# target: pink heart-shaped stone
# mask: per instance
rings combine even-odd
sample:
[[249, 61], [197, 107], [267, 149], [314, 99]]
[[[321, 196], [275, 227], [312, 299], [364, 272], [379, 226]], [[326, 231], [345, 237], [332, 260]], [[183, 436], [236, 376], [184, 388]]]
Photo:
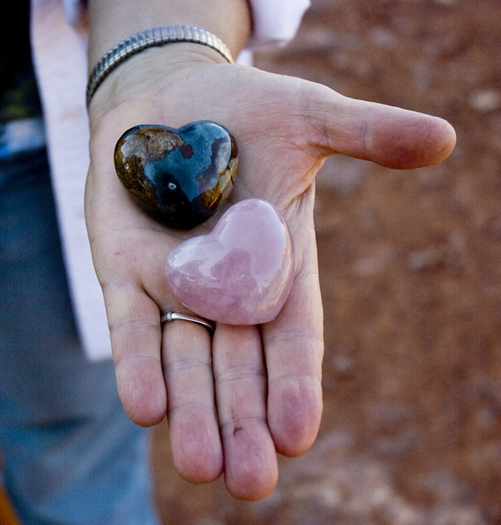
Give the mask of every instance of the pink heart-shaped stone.
[[202, 317], [223, 323], [237, 325], [255, 325], [271, 321], [280, 313], [292, 286], [294, 250], [291, 233], [283, 216], [271, 203], [258, 199], [249, 199], [239, 202], [228, 209], [210, 233], [189, 239], [181, 243], [168, 255], [165, 271], [167, 280], [174, 295], [188, 308]]

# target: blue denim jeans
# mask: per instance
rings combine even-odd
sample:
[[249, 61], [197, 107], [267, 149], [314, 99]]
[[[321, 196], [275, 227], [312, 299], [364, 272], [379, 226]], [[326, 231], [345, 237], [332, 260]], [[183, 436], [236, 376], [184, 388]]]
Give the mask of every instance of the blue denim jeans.
[[147, 431], [132, 424], [125, 415], [118, 398], [112, 361], [89, 363], [84, 356], [78, 340], [65, 273], [45, 149], [0, 160], [0, 448], [2, 456], [4, 484], [23, 523], [27, 525], [152, 525], [157, 523], [151, 500], [149, 468], [149, 440]]

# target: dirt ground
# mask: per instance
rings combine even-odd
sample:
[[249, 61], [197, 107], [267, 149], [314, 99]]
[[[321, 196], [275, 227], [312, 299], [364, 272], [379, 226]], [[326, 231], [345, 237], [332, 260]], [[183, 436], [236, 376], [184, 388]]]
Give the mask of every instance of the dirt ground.
[[268, 497], [258, 503], [239, 503], [226, 494], [222, 480], [208, 486], [193, 486], [181, 480], [172, 470], [165, 423], [156, 430], [153, 458], [158, 506], [166, 525], [312, 525], [332, 523], [339, 525], [501, 525], [501, 6], [498, 0], [314, 0], [295, 41], [284, 50], [258, 54], [255, 65], [267, 70], [306, 78], [329, 86], [347, 96], [380, 102], [438, 115], [450, 121], [458, 132], [458, 145], [453, 155], [439, 166], [402, 173], [340, 156], [329, 159], [319, 175], [316, 214], [321, 281], [325, 311], [326, 353], [324, 371], [325, 411], [319, 439], [311, 451], [298, 460], [281, 459], [279, 487]]

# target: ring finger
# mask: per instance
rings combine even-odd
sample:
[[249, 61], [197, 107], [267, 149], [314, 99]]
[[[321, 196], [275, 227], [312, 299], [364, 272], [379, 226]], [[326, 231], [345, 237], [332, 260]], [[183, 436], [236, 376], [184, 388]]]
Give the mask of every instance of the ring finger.
[[167, 411], [174, 465], [181, 476], [191, 482], [200, 483], [212, 481], [220, 476], [223, 464], [221, 443], [215, 409], [214, 393], [211, 358], [211, 331], [204, 326], [184, 320], [176, 319], [163, 325], [162, 361], [168, 396], [168, 407]]

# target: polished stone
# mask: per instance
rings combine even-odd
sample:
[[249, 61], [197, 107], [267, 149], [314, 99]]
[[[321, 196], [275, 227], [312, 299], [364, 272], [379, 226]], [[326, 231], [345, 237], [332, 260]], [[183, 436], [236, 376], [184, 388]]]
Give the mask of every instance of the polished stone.
[[118, 177], [133, 199], [144, 211], [168, 226], [179, 229], [190, 229], [208, 220], [222, 205], [232, 190], [238, 167], [238, 149], [235, 139], [225, 127], [210, 121], [197, 121], [177, 129], [155, 125], [139, 125], [125, 132], [116, 144], [114, 155], [115, 166]]
[[260, 199], [248, 199], [235, 204], [227, 210], [210, 233], [188, 239], [172, 250], [168, 257], [165, 270], [168, 283], [174, 295], [188, 308], [202, 317], [227, 324], [244, 325], [262, 324], [273, 320], [280, 312], [289, 294], [293, 279], [294, 261], [294, 250], [292, 237], [285, 219], [273, 205]]

